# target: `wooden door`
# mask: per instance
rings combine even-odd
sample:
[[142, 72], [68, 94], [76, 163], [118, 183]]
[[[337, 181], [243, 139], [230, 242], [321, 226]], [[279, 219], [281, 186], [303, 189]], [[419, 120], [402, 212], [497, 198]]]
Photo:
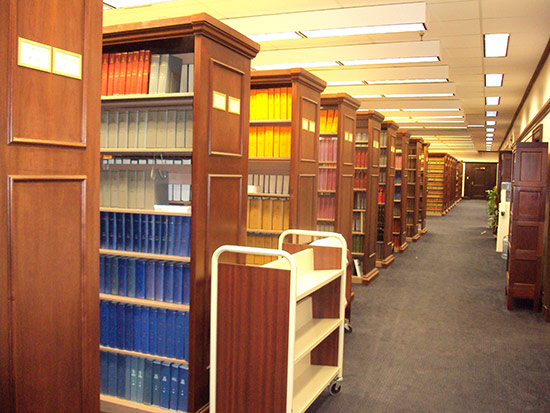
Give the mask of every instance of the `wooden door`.
[[465, 196], [466, 198], [477, 199], [487, 199], [486, 190], [492, 189], [496, 184], [496, 164], [492, 163], [466, 163], [466, 173]]
[[0, 411], [44, 412], [99, 411], [99, 303], [98, 299], [99, 195], [99, 155], [101, 28], [102, 11], [100, 2], [88, 0], [47, 1], [3, 0], [0, 4], [0, 99], [2, 111], [0, 118], [0, 210], [0, 323]]

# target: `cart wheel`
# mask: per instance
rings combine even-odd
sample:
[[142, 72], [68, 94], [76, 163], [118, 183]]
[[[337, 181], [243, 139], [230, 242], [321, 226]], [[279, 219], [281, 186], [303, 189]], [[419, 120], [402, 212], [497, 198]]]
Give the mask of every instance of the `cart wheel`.
[[344, 324], [344, 329], [345, 333], [352, 333], [353, 329], [351, 324], [347, 323]]
[[341, 390], [341, 385], [339, 382], [335, 382], [331, 384], [329, 390], [331, 395], [337, 395]]

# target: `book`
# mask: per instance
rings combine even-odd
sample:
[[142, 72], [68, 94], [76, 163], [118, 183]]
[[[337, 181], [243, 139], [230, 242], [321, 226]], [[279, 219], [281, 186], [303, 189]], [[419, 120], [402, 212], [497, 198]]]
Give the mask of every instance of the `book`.
[[163, 301], [173, 303], [174, 301], [174, 289], [175, 285], [174, 274], [174, 263], [169, 262], [165, 262], [164, 267], [164, 291], [163, 295], [165, 300]]
[[109, 394], [109, 357], [107, 352], [101, 351], [100, 354], [100, 393], [105, 395]]
[[117, 257], [112, 257], [111, 260], [111, 282], [110, 280], [111, 288], [111, 294], [118, 295], [118, 285], [119, 287], [118, 276], [119, 271], [118, 268], [118, 264], [119, 258]]
[[102, 62], [101, 83], [101, 96], [106, 96], [108, 91], [108, 81], [109, 59], [109, 54], [107, 53], [103, 53], [102, 58]]
[[177, 304], [183, 304], [183, 264], [179, 263], [175, 264], [170, 263], [169, 265], [173, 267], [173, 302]]
[[118, 94], [123, 95], [126, 93], [127, 70], [128, 66], [128, 52], [121, 52], [120, 63], [119, 87]]
[[165, 352], [166, 356], [171, 357], [175, 357], [175, 336], [176, 332], [175, 325], [176, 312], [172, 310], [166, 310], [166, 337]]
[[133, 323], [133, 331], [134, 337], [133, 341], [134, 351], [143, 352], [143, 346], [142, 339], [143, 335], [142, 330], [142, 312], [146, 310], [146, 307], [137, 305], [134, 306]]
[[118, 358], [116, 353], [110, 353], [109, 351], [108, 356], [108, 387], [107, 385], [108, 390], [107, 394], [114, 396], [117, 396], [117, 376], [118, 362]]
[[160, 389], [160, 396], [159, 405], [164, 408], [169, 409], [170, 385], [170, 377], [171, 373], [170, 368], [170, 363], [166, 362], [161, 362]]
[[138, 329], [141, 333], [141, 341], [140, 339], [141, 351], [144, 353], [152, 353], [150, 346], [150, 330], [151, 308], [147, 307], [141, 307], [140, 312], [140, 319], [141, 325], [139, 329]]
[[125, 387], [126, 379], [125, 381], [126, 373], [126, 366], [127, 356], [118, 353], [117, 362], [117, 389], [116, 396], [121, 398], [125, 398]]
[[109, 332], [108, 339], [108, 346], [115, 348], [117, 347], [116, 341], [117, 339], [116, 335], [117, 327], [117, 322], [116, 311], [117, 307], [115, 302], [108, 302], [108, 328]]
[[134, 315], [135, 306], [128, 304], [125, 306], [125, 310], [124, 329], [125, 329], [124, 334], [125, 339], [124, 346], [125, 350], [134, 351], [135, 333], [134, 328], [135, 324]]
[[175, 363], [170, 363], [170, 386], [169, 405], [168, 407], [172, 410], [178, 410], [178, 400], [179, 378], [179, 365]]
[[148, 94], [158, 94], [159, 76], [161, 54], [151, 54], [150, 60], [149, 77], [149, 83]]
[[144, 53], [143, 73], [142, 78], [141, 91], [140, 93], [144, 94], [148, 93], [149, 87], [149, 82], [151, 66], [151, 51], [149, 50], [145, 50]]
[[144, 359], [144, 368], [143, 391], [143, 403], [147, 405], [152, 405], [152, 392], [153, 370], [153, 361], [149, 359]]
[[139, 60], [139, 51], [133, 51], [128, 53], [128, 62], [127, 77], [125, 94], [133, 94], [137, 93], [137, 76]]
[[158, 309], [157, 316], [157, 354], [162, 356], [166, 356], [166, 309]]
[[109, 96], [114, 94], [114, 83], [115, 61], [115, 53], [110, 53], [109, 56], [108, 76], [107, 91], [107, 95]]
[[153, 360], [152, 379], [152, 405], [160, 406], [161, 380], [161, 362], [157, 360]]
[[[257, 136], [258, 130], [257, 132], [257, 127], [253, 126], [250, 126], [249, 131], [249, 157], [256, 157], [257, 155]], [[102, 118], [102, 126], [103, 124], [103, 116]]]
[[137, 390], [136, 401], [139, 403], [143, 403], [144, 391], [144, 378], [145, 360], [142, 358], [138, 358], [137, 371]]
[[155, 300], [160, 301], [164, 301], [164, 261], [155, 261]]
[[158, 344], [157, 346], [158, 339], [157, 335], [158, 331], [158, 309], [154, 308], [150, 308], [149, 315], [149, 354], [159, 354], [158, 349]]
[[109, 336], [110, 332], [109, 327], [109, 303], [103, 300], [100, 300], [100, 344], [104, 346], [109, 346]]
[[145, 265], [146, 270], [145, 275], [146, 284], [145, 289], [145, 298], [147, 299], [154, 300], [156, 292], [155, 291], [156, 284], [155, 281], [155, 261], [146, 261], [146, 267]]
[[114, 69], [114, 81], [113, 94], [116, 95], [120, 95], [120, 74], [121, 62], [122, 52], [117, 52], [116, 54], [115, 52]]
[[138, 359], [135, 357], [130, 357], [130, 395], [129, 400], [134, 401], [138, 400], [137, 399], [137, 369]]
[[182, 60], [174, 55], [166, 54], [162, 54], [160, 57], [157, 92], [158, 94], [178, 92], [180, 88], [180, 84], [182, 68]]
[[179, 365], [178, 367], [179, 373], [178, 378], [179, 382], [178, 389], [178, 410], [183, 411], [187, 411], [188, 407], [188, 368], [184, 365]]

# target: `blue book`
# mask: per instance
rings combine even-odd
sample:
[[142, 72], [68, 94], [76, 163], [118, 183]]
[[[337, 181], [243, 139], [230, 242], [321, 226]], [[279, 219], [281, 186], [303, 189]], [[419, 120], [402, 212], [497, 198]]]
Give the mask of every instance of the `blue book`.
[[181, 256], [181, 243], [183, 227], [183, 216], [175, 216], [174, 218], [175, 224], [173, 244], [170, 248], [173, 248], [174, 252], [173, 255]]
[[109, 244], [108, 237], [109, 220], [108, 216], [106, 212], [100, 212], [100, 248], [105, 249], [107, 249]]
[[105, 257], [104, 255], [100, 255], [99, 266], [99, 275], [100, 285], [99, 289], [100, 293], [105, 293]]
[[127, 251], [133, 251], [134, 234], [133, 233], [133, 214], [129, 213], [125, 213], [125, 237], [124, 250]]
[[190, 265], [186, 263], [183, 267], [183, 289], [182, 287], [183, 293], [183, 304], [189, 305], [190, 303]]
[[118, 295], [118, 285], [119, 287], [118, 277], [119, 269], [118, 271], [119, 262], [119, 258], [113, 256], [111, 260], [111, 294]]
[[188, 368], [184, 365], [179, 365], [178, 369], [179, 373], [178, 400], [178, 410], [185, 412], [188, 410]]
[[116, 249], [119, 250], [124, 250], [125, 242], [125, 214], [123, 213], [116, 213]]
[[112, 256], [104, 256], [105, 260], [104, 273], [105, 273], [104, 278], [104, 286], [103, 293], [111, 294], [112, 290], [111, 283], [111, 278]]
[[162, 356], [166, 356], [166, 309], [158, 309], [157, 318], [157, 354]]
[[174, 363], [171, 363], [170, 368], [170, 385], [169, 408], [172, 410], [177, 410], [178, 406], [178, 391], [179, 373], [178, 364]]
[[125, 393], [123, 398], [129, 400], [130, 400], [131, 394], [131, 377], [132, 359], [135, 357], [129, 356], [125, 356], [126, 360], [125, 375]]
[[108, 376], [109, 370], [109, 357], [107, 352], [101, 351], [100, 354], [100, 393], [105, 395], [109, 394], [109, 374]]
[[181, 360], [184, 359], [185, 339], [185, 312], [176, 312], [175, 317], [175, 326], [174, 353], [174, 357]]
[[139, 357], [138, 361], [137, 374], [137, 400], [135, 400], [139, 403], [143, 403], [144, 389], [144, 359]]
[[169, 262], [165, 262], [164, 265], [164, 294], [163, 292], [164, 301], [172, 303], [174, 302], [174, 263]]
[[184, 359], [188, 361], [189, 361], [189, 313], [185, 312], [184, 315], [184, 322], [183, 335], [184, 339], [182, 340], [183, 342], [184, 347], [183, 351]]
[[191, 221], [191, 217], [187, 216], [184, 216], [183, 219], [182, 235], [181, 242], [181, 254], [179, 254], [179, 255], [187, 257], [190, 255], [190, 233]]
[[135, 307], [134, 305], [127, 304], [125, 307], [125, 330], [124, 334], [125, 340], [125, 344], [124, 348], [130, 351], [134, 351], [134, 327], [135, 323], [134, 319]]
[[155, 264], [155, 300], [160, 301], [164, 301], [164, 261], [156, 261]]
[[162, 221], [162, 217], [164, 216], [158, 215], [154, 215], [155, 228], [154, 237], [154, 253], [157, 254], [161, 254], [161, 243]]
[[168, 217], [164, 215], [162, 216], [157, 216], [157, 218], [161, 218], [160, 223], [161, 227], [160, 236], [161, 240], [160, 241], [160, 253], [166, 255], [167, 253], [167, 248], [168, 226]]
[[146, 278], [145, 299], [155, 300], [155, 261], [146, 261]]
[[125, 339], [124, 335], [125, 329], [125, 304], [117, 303], [116, 306], [116, 321], [117, 325], [116, 336], [116, 347], [124, 350], [125, 344]]
[[141, 214], [132, 214], [133, 218], [133, 227], [132, 231], [134, 239], [133, 242], [132, 247], [133, 247], [132, 251], [136, 252], [140, 252], [141, 242]]
[[150, 350], [149, 338], [150, 320], [149, 322], [150, 314], [150, 307], [141, 307], [141, 325], [140, 329], [141, 333], [141, 351], [144, 353], [152, 353]]
[[101, 300], [100, 303], [100, 344], [104, 346], [109, 346], [109, 302]]
[[148, 405], [152, 405], [152, 378], [153, 380], [152, 373], [153, 367], [152, 360], [148, 359], [144, 359], [144, 373], [143, 396], [143, 403]]
[[176, 311], [171, 310], [167, 310], [166, 313], [166, 357], [175, 357], [175, 335], [176, 331], [175, 326]]
[[160, 388], [160, 406], [167, 409], [169, 408], [170, 388], [171, 374], [170, 367], [170, 363], [166, 362], [162, 362], [161, 365]]
[[126, 364], [127, 356], [120, 354], [118, 354], [117, 357], [117, 397], [124, 398], [125, 396], [125, 386], [126, 380], [125, 382], [126, 372]]
[[161, 373], [161, 362], [154, 359], [153, 363], [153, 367], [152, 378], [153, 376], [152, 385], [152, 405], [160, 406], [160, 389], [161, 381], [160, 383]]
[[143, 352], [142, 339], [142, 312], [144, 311], [144, 307], [139, 305], [134, 305], [133, 324], [133, 330], [134, 338], [133, 343], [134, 347], [134, 351], [139, 352]]
[[130, 395], [129, 400], [134, 401], [138, 400], [137, 399], [137, 370], [138, 358], [136, 357], [131, 357], [131, 364], [130, 385]]
[[109, 331], [108, 338], [108, 346], [115, 348], [117, 347], [117, 304], [114, 302], [108, 302], [108, 322], [109, 328], [108, 326]]
[[117, 396], [117, 371], [118, 367], [117, 362], [118, 358], [116, 353], [112, 353], [108, 352], [108, 390], [107, 394], [114, 396]]
[[127, 296], [130, 297], [135, 297], [136, 291], [136, 259], [134, 258], [129, 258], [127, 261]]
[[174, 249], [175, 229], [176, 221], [175, 216], [171, 215], [172, 216], [168, 216], [168, 228], [166, 244], [167, 244], [167, 252], [165, 252], [169, 255], [173, 255], [175, 254]]
[[178, 263], [173, 265], [174, 271], [173, 276], [174, 280], [173, 285], [173, 302], [179, 304], [183, 303], [183, 263]]
[[150, 253], [156, 253], [155, 250], [155, 215], [151, 214], [147, 214], [148, 220], [148, 239], [147, 252]]
[[114, 250], [118, 249], [116, 247], [116, 213], [112, 212], [107, 212], [108, 218], [108, 249]]
[[158, 354], [157, 343], [157, 332], [158, 328], [157, 324], [158, 314], [158, 309], [154, 308], [150, 308], [149, 313], [149, 354]]
[[119, 257], [121, 258], [118, 258], [118, 295], [125, 296], [127, 296], [127, 265], [128, 259], [123, 257]]
[[146, 261], [141, 259], [137, 259], [135, 264], [136, 266], [136, 288], [135, 297], [143, 299], [146, 297]]
[[148, 232], [149, 226], [148, 215], [142, 214], [141, 217], [141, 236], [140, 251], [138, 252], [146, 253], [150, 252], [148, 249], [149, 237]]

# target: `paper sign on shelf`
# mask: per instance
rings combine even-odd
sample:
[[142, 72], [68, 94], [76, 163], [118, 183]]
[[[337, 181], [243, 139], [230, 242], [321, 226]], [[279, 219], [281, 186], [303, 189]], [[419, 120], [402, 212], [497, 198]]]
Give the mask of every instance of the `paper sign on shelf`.
[[228, 99], [228, 112], [231, 113], [239, 115], [240, 113], [240, 104], [241, 102], [239, 98], [237, 98], [229, 96]]
[[59, 75], [80, 79], [82, 78], [82, 55], [64, 50], [53, 47], [53, 68], [52, 72]]
[[308, 131], [309, 127], [309, 120], [305, 118], [302, 118], [302, 129]]
[[315, 122], [310, 120], [309, 123], [309, 131], [311, 132], [315, 132]]
[[226, 95], [222, 93], [215, 91], [213, 91], [213, 108], [218, 109], [224, 111], [226, 110]]
[[51, 46], [50, 46], [19, 37], [18, 40], [18, 65], [21, 66], [43, 71], [47, 72], [51, 72]]

